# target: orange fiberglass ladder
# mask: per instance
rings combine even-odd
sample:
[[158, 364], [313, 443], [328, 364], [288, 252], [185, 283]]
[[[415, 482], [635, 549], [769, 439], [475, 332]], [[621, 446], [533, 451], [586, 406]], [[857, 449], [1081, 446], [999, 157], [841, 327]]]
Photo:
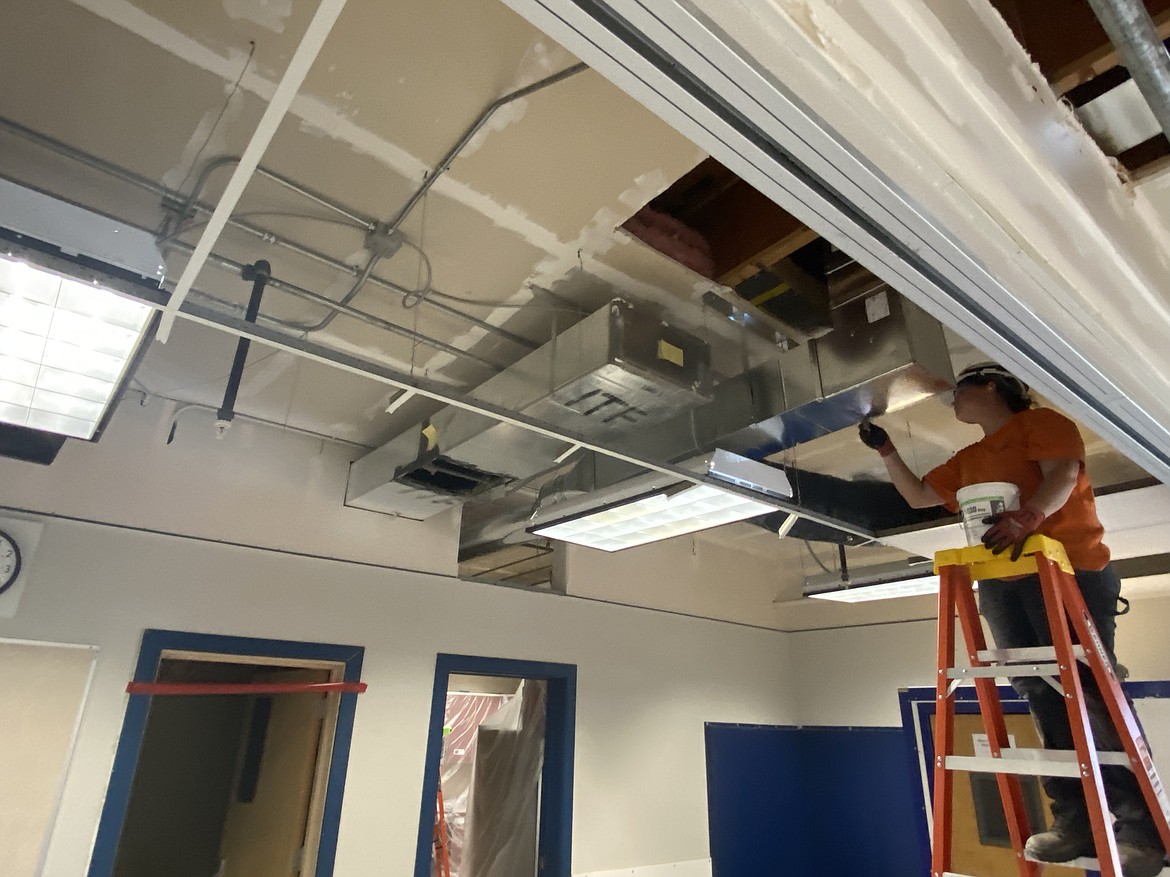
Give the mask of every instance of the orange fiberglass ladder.
[[[1078, 859], [1076, 866], [1099, 870], [1103, 877], [1122, 877], [1112, 825], [1101, 776], [1101, 764], [1120, 764], [1133, 769], [1164, 844], [1170, 850], [1170, 802], [1157, 774], [1143, 736], [1081, 596], [1071, 566], [1060, 543], [1042, 536], [1031, 536], [1020, 559], [1014, 562], [981, 546], [937, 552], [934, 569], [940, 575], [933, 815], [932, 877], [964, 877], [951, 871], [953, 771], [969, 771], [995, 773], [1020, 877], [1038, 876], [1042, 865], [1025, 859], [1024, 845], [1030, 833], [1018, 775], [1081, 777], [1099, 860]], [[1054, 646], [1028, 649], [988, 650], [971, 584], [981, 579], [1005, 578], [1038, 572]], [[1064, 692], [1076, 749], [1068, 752], [1009, 748], [1004, 716], [995, 680], [1013, 675], [1049, 677]], [[954, 691], [961, 682], [973, 681], [991, 756], [955, 756], [953, 752], [955, 704]], [[1090, 668], [1125, 752], [1096, 752], [1076, 661], [1080, 660]], [[956, 667], [955, 615], [962, 629], [970, 667]]]

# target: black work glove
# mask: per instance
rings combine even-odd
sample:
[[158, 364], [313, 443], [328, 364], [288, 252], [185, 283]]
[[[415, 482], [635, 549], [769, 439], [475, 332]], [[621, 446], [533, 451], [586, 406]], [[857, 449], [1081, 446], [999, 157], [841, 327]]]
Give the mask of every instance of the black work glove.
[[877, 451], [883, 458], [895, 452], [895, 448], [891, 441], [887, 432], [881, 427], [867, 420], [859, 424], [859, 436], [861, 441], [870, 448]]

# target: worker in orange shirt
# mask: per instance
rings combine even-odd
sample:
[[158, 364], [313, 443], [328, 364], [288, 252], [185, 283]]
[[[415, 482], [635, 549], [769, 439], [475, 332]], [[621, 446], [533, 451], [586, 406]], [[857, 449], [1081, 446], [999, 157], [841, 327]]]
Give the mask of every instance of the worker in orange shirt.
[[[1074, 423], [1053, 410], [1032, 407], [1028, 386], [997, 363], [982, 363], [965, 368], [958, 377], [953, 404], [957, 420], [979, 426], [985, 436], [920, 478], [907, 466], [882, 428], [867, 421], [860, 426], [861, 440], [880, 454], [897, 492], [914, 508], [944, 505], [957, 513], [956, 493], [961, 487], [984, 482], [1009, 482], [1020, 487], [1020, 507], [985, 519], [991, 525], [982, 542], [998, 554], [1009, 549], [1017, 560], [1028, 536], [1038, 533], [1060, 541], [1065, 547], [1086, 604], [1111, 659], [1116, 663], [1113, 651], [1120, 581], [1112, 566], [1096, 511], [1092, 486], [1084, 470], [1084, 444]], [[1125, 877], [1153, 877], [1162, 871], [1165, 852], [1133, 773], [1124, 767], [1105, 767], [1102, 771], [1115, 829], [1119, 855]], [[1009, 580], [980, 580], [979, 605], [999, 649], [1052, 646], [1037, 574]], [[1054, 817], [1052, 829], [1029, 837], [1026, 848], [1031, 857], [1049, 863], [1096, 855], [1080, 779], [1049, 777], [1044, 782]], [[1063, 697], [1041, 677], [1012, 678], [1013, 687], [1026, 698], [1046, 748], [1070, 750], [1074, 745]], [[1089, 713], [1105, 717], [1104, 723], [1093, 722], [1099, 750], [1119, 751], [1122, 747], [1109, 721], [1092, 675], [1082, 672]]]

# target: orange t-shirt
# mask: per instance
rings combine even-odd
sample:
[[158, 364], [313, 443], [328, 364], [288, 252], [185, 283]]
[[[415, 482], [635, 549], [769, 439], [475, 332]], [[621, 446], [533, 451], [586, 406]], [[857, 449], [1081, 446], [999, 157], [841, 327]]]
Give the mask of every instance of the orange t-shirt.
[[1097, 516], [1093, 491], [1084, 469], [1084, 444], [1073, 421], [1050, 409], [1036, 408], [1017, 413], [1000, 429], [960, 451], [947, 462], [928, 473], [923, 480], [943, 498], [947, 509], [958, 512], [956, 492], [963, 487], [982, 482], [999, 481], [1013, 483], [1019, 487], [1021, 506], [1028, 502], [1044, 479], [1038, 460], [1076, 459], [1082, 462], [1075, 486], [1066, 504], [1041, 523], [1037, 532], [1063, 543], [1074, 569], [1100, 570], [1109, 562], [1111, 552], [1103, 543], [1104, 530]]

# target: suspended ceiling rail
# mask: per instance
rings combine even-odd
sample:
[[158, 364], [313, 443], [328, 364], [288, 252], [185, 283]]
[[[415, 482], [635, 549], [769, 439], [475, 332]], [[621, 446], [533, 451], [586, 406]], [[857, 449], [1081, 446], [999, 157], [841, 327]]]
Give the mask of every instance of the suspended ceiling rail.
[[686, 0], [503, 0], [512, 8], [711, 154], [731, 170], [990, 355], [997, 356], [1035, 388], [1109, 440], [1162, 481], [1170, 480], [1170, 431], [1140, 407], [1080, 353], [1072, 342], [1038, 319], [1023, 298], [1003, 286], [954, 239], [769, 74], [757, 68], [721, 30]]
[[181, 273], [170, 301], [162, 312], [157, 334], [158, 341], [166, 342], [181, 305], [228, 221], [254, 172], [344, 7], [348, 0], [321, 0], [252, 135], [191, 256]]

